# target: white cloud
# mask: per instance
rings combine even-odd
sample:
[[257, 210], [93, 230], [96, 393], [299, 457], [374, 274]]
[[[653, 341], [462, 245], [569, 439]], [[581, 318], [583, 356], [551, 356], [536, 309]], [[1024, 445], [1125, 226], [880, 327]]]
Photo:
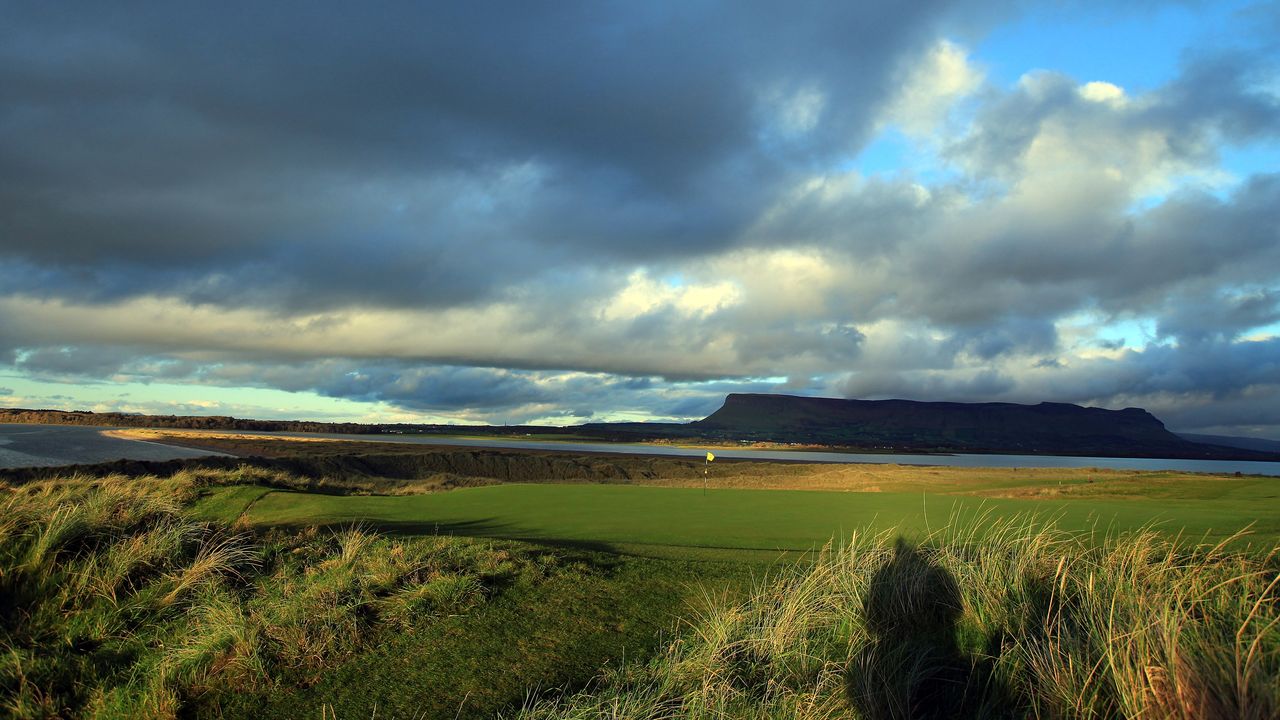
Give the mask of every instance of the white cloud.
[[[1280, 178], [1228, 178], [1216, 164], [1223, 144], [1277, 135], [1274, 86], [1227, 63], [1188, 63], [1184, 77], [1148, 93], [1044, 71], [1025, 74], [1013, 87], [995, 87], [963, 46], [937, 38], [931, 10], [883, 25], [868, 24], [861, 4], [766, 46], [744, 40], [777, 26], [769, 12], [710, 37], [698, 22], [679, 26], [675, 46], [631, 65], [603, 47], [572, 15], [524, 17], [558, 33], [478, 24], [461, 60], [400, 40], [459, 72], [427, 79], [442, 107], [385, 92], [380, 66], [350, 65], [354, 83], [319, 117], [293, 102], [252, 118], [287, 120], [256, 133], [197, 111], [235, 105], [239, 94], [182, 110], [189, 126], [142, 111], [113, 126], [129, 97], [101, 106], [79, 96], [67, 99], [83, 116], [36, 92], [28, 99], [56, 123], [13, 112], [7, 146], [35, 172], [1, 185], [9, 231], [0, 269], [0, 361], [31, 373], [131, 380], [194, 378], [228, 387], [321, 388], [335, 396], [458, 408], [470, 419], [484, 416], [498, 391], [517, 397], [522, 418], [582, 411], [550, 396], [594, 397], [576, 387], [632, 378], [795, 378], [863, 394], [1150, 402], [1203, 410], [1233, 393], [1259, 406], [1272, 383], [1239, 359], [1274, 362], [1270, 341], [1280, 264]], [[896, 173], [848, 173], [849, 153], [875, 131], [900, 135], [925, 162]], [[504, 75], [467, 75], [491, 60], [492, 30], [552, 38]], [[1158, 342], [1106, 343], [1114, 318], [1160, 329]], [[1195, 344], [1247, 383], [1225, 384], [1193, 361]], [[262, 56], [255, 82], [295, 66]], [[147, 169], [119, 179], [103, 169]], [[275, 99], [268, 83], [248, 89]], [[655, 417], [680, 413], [644, 405]]]
[[896, 96], [887, 104], [879, 124], [899, 127], [903, 132], [918, 139], [927, 140], [942, 126], [957, 103], [970, 95], [980, 87], [984, 79], [984, 73], [972, 64], [965, 49], [947, 40], [942, 40], [932, 47], [925, 56], [913, 64]]
[[1124, 89], [1114, 84], [1103, 81], [1091, 81], [1081, 85], [1078, 89], [1080, 96], [1089, 101], [1117, 105], [1123, 105], [1127, 100]]
[[607, 322], [629, 321], [651, 313], [667, 310], [674, 310], [681, 316], [691, 318], [704, 318], [722, 309], [741, 303], [741, 292], [734, 283], [727, 281], [697, 284], [687, 284], [683, 282], [665, 282], [652, 278], [646, 270], [637, 269], [628, 276], [627, 285], [605, 303], [600, 312], [600, 318]]

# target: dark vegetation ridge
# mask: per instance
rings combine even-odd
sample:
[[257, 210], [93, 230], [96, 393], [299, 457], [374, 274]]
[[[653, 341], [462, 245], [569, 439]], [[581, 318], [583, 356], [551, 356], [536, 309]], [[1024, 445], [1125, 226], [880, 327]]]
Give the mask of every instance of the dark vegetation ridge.
[[730, 394], [721, 409], [692, 425], [707, 435], [721, 435], [741, 440], [770, 439], [775, 441], [854, 445], [913, 450], [939, 450], [1113, 456], [1147, 456], [1193, 458], [1246, 458], [1278, 460], [1279, 454], [1195, 443], [1173, 434], [1152, 414], [1140, 408], [1112, 410], [1059, 403], [1038, 404], [921, 402], [902, 400], [865, 401], [763, 394]]
[[[221, 415], [145, 415], [130, 413], [93, 413], [87, 410], [29, 410], [22, 407], [0, 408], [0, 423], [23, 423], [49, 425], [91, 425], [95, 427], [140, 428], [168, 428], [192, 430], [249, 430], [255, 432], [302, 433], [389, 434], [409, 432], [452, 433], [476, 432], [474, 428], [463, 425], [413, 425], [401, 424], [319, 423], [309, 420], [257, 420]], [[563, 432], [563, 428], [538, 428], [526, 427], [498, 428], [482, 428], [491, 433], [503, 431], [527, 433], [538, 432]]]
[[[0, 481], [21, 484], [78, 474], [93, 477], [120, 475], [131, 477], [163, 476], [184, 470], [232, 471], [246, 466], [294, 478], [306, 478], [306, 483], [286, 485], [291, 489], [347, 494], [364, 490], [393, 491], [402, 484], [406, 490], [441, 490], [503, 482], [628, 482], [670, 477], [696, 477], [701, 466], [692, 460], [676, 458], [584, 455], [478, 449], [399, 448], [356, 453], [345, 447], [331, 451], [291, 452], [272, 457], [208, 457], [159, 461], [143, 460], [121, 460], [104, 463], [67, 466], [0, 469]], [[351, 479], [368, 480], [370, 485], [350, 484]]]

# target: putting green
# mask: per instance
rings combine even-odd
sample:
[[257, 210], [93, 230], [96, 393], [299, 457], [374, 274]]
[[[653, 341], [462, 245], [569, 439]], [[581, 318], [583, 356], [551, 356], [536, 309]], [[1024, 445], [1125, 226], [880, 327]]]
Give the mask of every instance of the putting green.
[[1026, 516], [1073, 531], [1131, 530], [1153, 525], [1163, 532], [1180, 533], [1192, 539], [1220, 539], [1252, 524], [1250, 542], [1266, 546], [1280, 537], [1280, 503], [1238, 498], [1216, 500], [1084, 499], [1061, 500], [984, 499], [951, 495], [724, 489], [711, 490], [607, 485], [510, 484], [409, 496], [340, 496], [274, 491], [259, 498], [244, 512], [251, 525], [293, 525], [361, 522], [386, 532], [435, 533], [610, 545], [633, 544], [775, 550], [807, 550], [855, 532], [892, 530], [916, 536], [949, 524], [954, 516], [966, 524], [983, 515], [995, 518]]

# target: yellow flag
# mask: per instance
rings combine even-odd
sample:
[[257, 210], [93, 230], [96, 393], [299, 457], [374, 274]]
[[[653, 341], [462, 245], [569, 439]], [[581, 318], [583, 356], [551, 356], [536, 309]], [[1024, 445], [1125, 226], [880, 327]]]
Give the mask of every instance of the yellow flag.
[[714, 460], [715, 459], [715, 455], [711, 452], [708, 451], [706, 454], [706, 460], [709, 462]]

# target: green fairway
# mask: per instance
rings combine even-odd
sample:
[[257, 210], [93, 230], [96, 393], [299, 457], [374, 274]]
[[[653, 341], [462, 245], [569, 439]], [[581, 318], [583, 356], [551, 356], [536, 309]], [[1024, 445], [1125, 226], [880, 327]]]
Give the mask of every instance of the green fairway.
[[231, 523], [235, 521], [249, 506], [271, 492], [270, 488], [257, 485], [244, 485], [222, 488], [199, 499], [192, 510], [199, 517]]
[[966, 520], [985, 514], [994, 518], [1028, 515], [1073, 531], [1129, 530], [1150, 526], [1192, 538], [1219, 539], [1251, 525], [1254, 540], [1271, 541], [1280, 536], [1280, 504], [1273, 498], [1280, 484], [1249, 484], [1213, 499], [996, 499], [915, 493], [850, 493], [803, 491], [700, 489], [594, 485], [502, 485], [415, 496], [336, 496], [277, 491], [264, 495], [249, 507], [245, 518], [256, 526], [362, 522], [388, 532], [436, 533], [578, 543], [606, 547], [636, 544], [691, 547], [775, 550], [807, 550], [858, 531], [893, 529], [912, 536], [949, 524], [954, 515]]
[[[1170, 659], [1150, 640], [1141, 667], [1170, 668], [1189, 656], [1230, 671], [1236, 660], [1215, 650], [1224, 640], [1280, 660], [1273, 609], [1275, 539], [1280, 535], [1279, 483], [1269, 478], [1077, 472], [1068, 476], [914, 470], [737, 476], [741, 482], [854, 483], [883, 491], [670, 487], [617, 484], [499, 484], [420, 494], [363, 494], [379, 489], [405, 493], [407, 485], [366, 476], [347, 481], [242, 465], [231, 469], [186, 468], [168, 477], [71, 476], [9, 489], [0, 537], [0, 591], [15, 610], [0, 634], [12, 682], [0, 689], [0, 705], [17, 717], [452, 717], [458, 720], [514, 715], [530, 696], [552, 703], [519, 717], [542, 720], [594, 717], [679, 717], [681, 712], [608, 712], [615, 699], [664, 704], [710, 687], [721, 700], [746, 699], [750, 710], [775, 687], [807, 707], [820, 700], [825, 718], [848, 714], [847, 668], [829, 676], [789, 665], [794, 658], [824, 658], [822, 667], [843, 668], [855, 646], [869, 653], [867, 598], [902, 588], [954, 586], [967, 619], [955, 629], [955, 653], [998, 647], [1011, 658], [1001, 687], [1033, 687], [1047, 678], [1073, 677], [1017, 659], [1045, 657], [1041, 641], [1072, 649], [1068, 667], [1099, 668], [1111, 648], [1114, 617], [1133, 620], [1121, 632], [1163, 638], [1192, 626], [1195, 643]], [[1191, 541], [1220, 538], [1253, 524], [1253, 552], [1187, 552], [1157, 534], [1103, 537], [1149, 527]], [[1044, 610], [1044, 590], [1073, 599], [1065, 626]], [[586, 697], [557, 711], [561, 691], [609, 687], [623, 696]], [[1087, 641], [1058, 639], [1101, 617]], [[1042, 632], [1014, 633], [1026, 617], [1049, 623]], [[1097, 534], [1077, 543], [1048, 525]], [[835, 553], [811, 553], [834, 538], [851, 540]], [[1273, 718], [1265, 690], [1248, 697]], [[909, 540], [932, 532], [939, 532], [916, 551]], [[768, 717], [797, 717], [788, 704]], [[884, 584], [886, 567], [905, 579]], [[1083, 696], [1088, 687], [1048, 698]]]

